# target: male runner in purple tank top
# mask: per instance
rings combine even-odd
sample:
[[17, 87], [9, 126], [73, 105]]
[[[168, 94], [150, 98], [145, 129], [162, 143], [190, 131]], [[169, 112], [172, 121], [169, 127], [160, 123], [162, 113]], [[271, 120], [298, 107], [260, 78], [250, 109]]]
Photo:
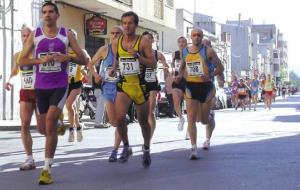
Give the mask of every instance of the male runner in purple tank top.
[[[77, 55], [75, 63], [76, 62], [87, 65], [85, 56], [72, 33], [69, 33], [66, 28], [57, 26], [57, 20], [59, 17], [59, 12], [57, 6], [53, 3], [47, 2], [42, 5], [42, 12], [43, 26], [38, 28], [33, 32], [30, 35], [22, 51], [20, 59], [20, 65], [35, 64], [37, 69], [36, 74], [35, 90], [37, 99], [38, 114], [37, 119], [41, 121], [41, 124], [45, 131], [46, 140], [45, 157], [45, 165], [41, 172], [39, 180], [39, 184], [50, 184], [53, 182], [50, 169], [57, 145], [57, 130], [56, 128], [58, 119], [66, 100], [68, 89], [68, 81], [67, 66], [71, 58], [67, 54], [68, 43]], [[33, 52], [33, 58], [29, 59], [30, 52]]]

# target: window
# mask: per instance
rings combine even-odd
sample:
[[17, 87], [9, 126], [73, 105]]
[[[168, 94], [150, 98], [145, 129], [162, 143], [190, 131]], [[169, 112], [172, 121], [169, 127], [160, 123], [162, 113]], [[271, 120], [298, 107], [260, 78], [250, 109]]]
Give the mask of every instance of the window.
[[116, 0], [117, 2], [130, 6], [132, 6], [132, 0]]
[[163, 19], [163, 0], [154, 0], [154, 16], [158, 18]]
[[171, 8], [174, 8], [174, 0], [166, 0], [166, 5]]
[[36, 28], [36, 27], [40, 25], [40, 21], [41, 13], [40, 9], [42, 5], [43, 1], [44, 0], [33, 0], [31, 4], [32, 20], [32, 26]]

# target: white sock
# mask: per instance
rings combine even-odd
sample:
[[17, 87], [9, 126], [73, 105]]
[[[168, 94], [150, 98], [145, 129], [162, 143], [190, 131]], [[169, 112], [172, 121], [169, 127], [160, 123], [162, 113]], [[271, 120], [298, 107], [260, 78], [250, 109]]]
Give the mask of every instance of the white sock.
[[50, 168], [51, 163], [52, 165], [53, 159], [54, 158], [45, 158], [45, 164], [43, 169], [46, 170], [50, 171], [48, 172], [51, 173]]
[[29, 162], [33, 162], [34, 160], [33, 161], [33, 156], [32, 155], [28, 155], [27, 158], [27, 159]]
[[197, 145], [195, 143], [193, 146], [192, 144], [192, 149], [196, 149], [195, 150], [197, 149]]

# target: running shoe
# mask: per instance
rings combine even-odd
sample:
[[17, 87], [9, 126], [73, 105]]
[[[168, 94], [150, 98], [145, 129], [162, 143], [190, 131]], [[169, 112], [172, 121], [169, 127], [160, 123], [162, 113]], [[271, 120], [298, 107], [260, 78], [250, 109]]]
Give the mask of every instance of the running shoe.
[[124, 147], [120, 157], [119, 156], [119, 161], [120, 163], [124, 163], [127, 162], [128, 158], [132, 155], [132, 151], [131, 147]]
[[74, 142], [74, 130], [75, 129], [71, 128], [69, 130], [69, 135], [68, 142]]
[[199, 158], [197, 151], [197, 150], [196, 146], [195, 148], [192, 148], [191, 151], [189, 158], [191, 160], [198, 160]]
[[182, 131], [184, 128], [184, 126], [185, 120], [183, 116], [182, 115], [179, 119], [178, 127], [178, 131]]
[[207, 140], [203, 142], [203, 147], [202, 148], [206, 150], [208, 150], [210, 147], [210, 142], [211, 141]]
[[109, 162], [116, 162], [117, 160], [117, 155], [118, 151], [114, 149], [114, 151], [113, 149], [109, 158]]
[[62, 120], [58, 120], [57, 125], [57, 135], [63, 136], [64, 135], [66, 130], [66, 126], [64, 124]]
[[22, 171], [28, 170], [32, 170], [36, 168], [36, 166], [34, 160], [25, 159], [27, 160], [22, 164], [20, 165], [19, 169]]
[[51, 175], [48, 170], [46, 170], [42, 169], [39, 180], [39, 185], [47, 185], [53, 183], [53, 180]]
[[144, 146], [143, 148], [142, 163], [144, 167], [145, 168], [149, 168], [150, 164], [151, 166], [151, 161], [150, 150], [149, 149], [147, 150], [144, 149]]
[[83, 136], [82, 131], [83, 131], [83, 127], [81, 124], [79, 128], [78, 127], [76, 131], [77, 135], [77, 141], [80, 142], [83, 140]]

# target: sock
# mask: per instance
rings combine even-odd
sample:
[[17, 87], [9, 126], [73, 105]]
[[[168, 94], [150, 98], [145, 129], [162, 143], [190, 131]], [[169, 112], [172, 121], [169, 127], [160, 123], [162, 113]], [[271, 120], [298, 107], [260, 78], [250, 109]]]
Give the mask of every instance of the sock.
[[28, 155], [27, 158], [27, 159], [29, 162], [33, 162], [34, 160], [33, 161], [33, 156], [32, 155]]
[[193, 146], [192, 144], [192, 149], [197, 149], [197, 145], [195, 143]]
[[129, 147], [129, 143], [127, 142], [122, 144], [124, 144], [124, 147]]
[[74, 129], [75, 128], [71, 127], [70, 126], [69, 131], [73, 131]]
[[46, 170], [50, 171], [48, 172], [51, 173], [50, 168], [50, 166], [53, 162], [53, 158], [45, 158], [45, 164], [43, 169]]
[[145, 145], [143, 146], [144, 150], [149, 150], [150, 147], [147, 145]]
[[81, 126], [79, 125], [80, 126], [76, 128], [78, 132], [80, 129], [81, 131]]

